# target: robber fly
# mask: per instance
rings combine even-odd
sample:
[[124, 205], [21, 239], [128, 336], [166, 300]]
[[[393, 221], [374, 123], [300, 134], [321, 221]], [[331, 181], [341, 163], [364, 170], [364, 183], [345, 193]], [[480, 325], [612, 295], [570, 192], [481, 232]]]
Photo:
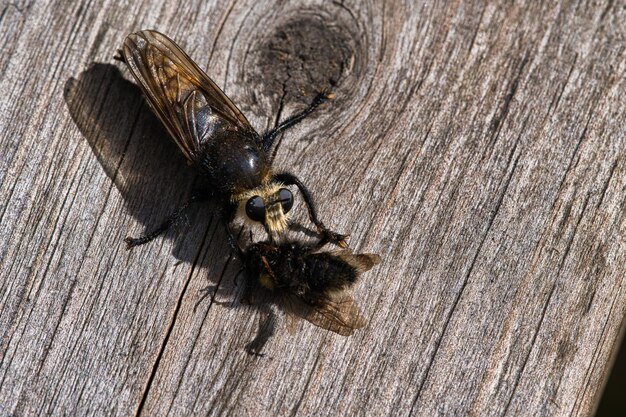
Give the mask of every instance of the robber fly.
[[129, 248], [150, 241], [167, 229], [190, 203], [211, 198], [217, 198], [223, 209], [230, 240], [233, 245], [234, 237], [230, 225], [238, 212], [253, 221], [262, 223], [271, 239], [282, 234], [288, 225], [287, 216], [293, 204], [293, 195], [286, 186], [295, 185], [301, 192], [308, 209], [309, 217], [320, 233], [333, 243], [346, 247], [345, 236], [332, 232], [319, 220], [310, 192], [296, 176], [287, 172], [277, 173], [273, 171], [271, 150], [274, 140], [279, 133], [298, 123], [333, 95], [329, 93], [319, 93], [306, 110], [292, 116], [262, 136], [255, 131], [242, 113], [222, 91], [179, 46], [166, 36], [156, 31], [146, 30], [129, 35], [125, 40], [120, 60], [124, 61], [146, 96], [148, 102], [186, 158], [205, 175], [211, 188], [208, 193], [194, 195], [191, 201], [169, 216], [159, 228], [141, 238], [126, 238]]
[[[349, 249], [342, 249], [326, 252], [317, 251], [327, 242], [325, 238], [311, 245], [302, 241], [284, 241], [280, 243], [265, 241], [252, 244], [245, 250], [239, 249], [248, 281], [243, 298], [244, 303], [252, 295], [254, 286], [258, 284], [276, 295], [281, 306], [291, 315], [303, 318], [317, 326], [345, 336], [352, 335], [356, 329], [364, 327], [367, 323], [359, 308], [347, 291], [357, 280], [361, 274], [380, 262], [380, 257], [375, 254], [355, 254]], [[270, 335], [257, 337], [253, 351], [260, 351]]]

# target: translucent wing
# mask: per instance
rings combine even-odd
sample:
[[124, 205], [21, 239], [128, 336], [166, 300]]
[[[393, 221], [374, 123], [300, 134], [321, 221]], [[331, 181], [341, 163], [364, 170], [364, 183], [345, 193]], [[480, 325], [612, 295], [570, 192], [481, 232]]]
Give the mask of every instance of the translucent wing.
[[284, 306], [287, 313], [300, 317], [319, 327], [329, 330], [344, 336], [348, 336], [353, 334], [355, 330], [365, 327], [367, 320], [363, 317], [359, 308], [350, 295], [343, 294], [336, 299], [330, 299], [326, 300], [320, 305], [312, 305], [293, 295], [284, 295]]
[[207, 141], [224, 139], [235, 133], [259, 137], [241, 112], [210, 78], [200, 69], [182, 49], [166, 36], [156, 31], [145, 30], [129, 35], [125, 40], [122, 52], [129, 69], [138, 82], [152, 107], [186, 157], [193, 162]]

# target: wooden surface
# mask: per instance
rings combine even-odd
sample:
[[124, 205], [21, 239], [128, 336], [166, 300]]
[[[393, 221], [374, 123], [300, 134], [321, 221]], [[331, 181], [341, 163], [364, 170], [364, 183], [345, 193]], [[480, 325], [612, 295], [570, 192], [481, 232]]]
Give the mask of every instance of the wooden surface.
[[[3, 2], [0, 8], [0, 397], [0, 415], [63, 415], [591, 415], [601, 391], [626, 314], [626, 9], [620, 1], [574, 2], [324, 2], [308, 1], [138, 2], [44, 0]], [[239, 305], [238, 261], [230, 256], [223, 228], [208, 204], [194, 208], [174, 232], [128, 253], [122, 239], [152, 227], [187, 198], [197, 180], [146, 105], [125, 68], [111, 59], [127, 33], [144, 28], [159, 29], [180, 43], [240, 107], [260, 132], [305, 105], [316, 88], [332, 85], [338, 98], [282, 138], [275, 166], [297, 172], [315, 192], [322, 219], [335, 230], [350, 233], [353, 249], [380, 253], [384, 262], [365, 275], [354, 291], [371, 325], [348, 339], [302, 323], [293, 336], [282, 325], [260, 359], [246, 354], [243, 347], [256, 335], [260, 308]], [[209, 297], [201, 301], [201, 289], [209, 286]], [[304, 219], [302, 203], [293, 208]]]

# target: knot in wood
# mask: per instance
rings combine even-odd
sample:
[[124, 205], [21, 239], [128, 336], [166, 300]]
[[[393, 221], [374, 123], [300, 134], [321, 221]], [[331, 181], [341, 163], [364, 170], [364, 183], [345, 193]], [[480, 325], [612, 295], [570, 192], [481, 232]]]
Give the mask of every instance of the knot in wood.
[[319, 91], [325, 89], [335, 91], [341, 83], [347, 79], [346, 75], [354, 71], [355, 52], [358, 42], [350, 36], [351, 31], [345, 30], [347, 22], [336, 22], [332, 16], [316, 14], [304, 14], [277, 26], [261, 43], [257, 50], [257, 61], [253, 67], [255, 71], [250, 80], [259, 86], [258, 90], [268, 97], [278, 98], [283, 103], [308, 102]]

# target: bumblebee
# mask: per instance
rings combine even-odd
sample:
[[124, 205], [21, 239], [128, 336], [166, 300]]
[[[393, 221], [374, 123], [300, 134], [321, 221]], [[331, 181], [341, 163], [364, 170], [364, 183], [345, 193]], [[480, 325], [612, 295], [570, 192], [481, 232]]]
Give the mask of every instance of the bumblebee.
[[310, 220], [315, 224], [319, 232], [330, 242], [346, 247], [346, 236], [332, 232], [319, 220], [311, 193], [296, 176], [288, 172], [275, 173], [272, 167], [272, 146], [278, 134], [301, 121], [321, 104], [331, 98], [332, 94], [324, 92], [317, 95], [307, 109], [290, 117], [271, 130], [261, 136], [255, 131], [242, 113], [222, 91], [179, 46], [166, 36], [156, 31], [146, 30], [129, 35], [125, 40], [119, 60], [124, 61], [145, 95], [151, 108], [165, 126], [171, 136], [191, 165], [195, 166], [206, 177], [210, 189], [206, 192], [194, 195], [191, 201], [169, 216], [159, 228], [141, 238], [126, 238], [129, 248], [150, 241], [167, 229], [190, 203], [216, 197], [223, 209], [231, 244], [235, 242], [230, 225], [238, 212], [248, 219], [262, 224], [270, 237], [274, 239], [284, 232], [288, 224], [288, 214], [293, 205], [293, 195], [287, 186], [294, 185], [299, 189], [307, 206]]
[[[380, 257], [375, 254], [355, 254], [349, 249], [341, 249], [322, 253], [318, 250], [328, 242], [323, 237], [319, 242], [312, 244], [296, 241], [278, 243], [266, 241], [252, 244], [244, 251], [240, 249], [240, 255], [244, 263], [244, 270], [248, 279], [243, 301], [248, 303], [255, 286], [259, 285], [275, 295], [278, 303], [291, 316], [303, 318], [313, 324], [341, 335], [348, 336], [368, 324], [357, 305], [347, 291], [358, 280], [359, 276], [380, 262]], [[262, 327], [272, 329], [271, 332], [260, 333], [248, 347], [251, 353], [258, 353], [274, 330], [275, 325], [266, 323]]]

